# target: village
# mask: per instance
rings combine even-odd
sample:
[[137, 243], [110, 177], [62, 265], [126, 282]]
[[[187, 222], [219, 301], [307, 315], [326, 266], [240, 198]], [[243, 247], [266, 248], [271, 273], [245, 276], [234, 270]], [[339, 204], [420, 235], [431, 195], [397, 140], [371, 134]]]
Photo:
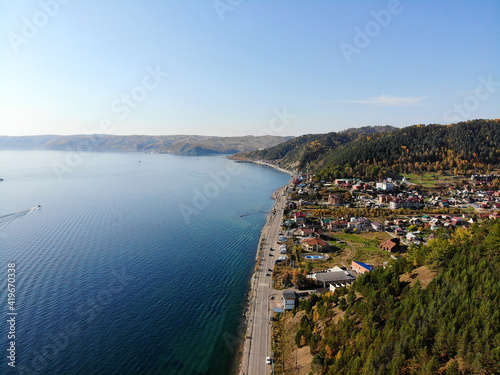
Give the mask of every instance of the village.
[[475, 174], [467, 178], [441, 174], [405, 177], [398, 179], [387, 178], [381, 181], [365, 181], [355, 178], [344, 178], [331, 181], [315, 181], [313, 174], [303, 174], [293, 179], [284, 193], [287, 199], [283, 217], [282, 230], [277, 244], [275, 265], [272, 277], [273, 289], [283, 290], [283, 310], [292, 310], [301, 296], [309, 295], [298, 291], [319, 292], [349, 286], [359, 275], [387, 265], [390, 259], [408, 255], [414, 249], [424, 245], [434, 238], [436, 232], [461, 227], [468, 227], [479, 221], [500, 218], [500, 174], [483, 175]]

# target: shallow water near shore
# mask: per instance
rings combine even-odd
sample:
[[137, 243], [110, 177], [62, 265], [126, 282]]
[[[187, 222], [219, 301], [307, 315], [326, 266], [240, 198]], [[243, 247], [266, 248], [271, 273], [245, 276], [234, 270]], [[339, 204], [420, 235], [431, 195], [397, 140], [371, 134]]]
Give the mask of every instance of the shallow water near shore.
[[[47, 374], [228, 374], [238, 349], [234, 339], [238, 329], [260, 233], [266, 214], [273, 207], [272, 192], [289, 181], [289, 176], [273, 169], [244, 163], [236, 164], [221, 156], [201, 157], [130, 153], [81, 153], [68, 160], [71, 153], [51, 151], [0, 151], [0, 191], [1, 197], [0, 216], [23, 212], [41, 204], [41, 209], [22, 215], [0, 227], [1, 265], [5, 270], [8, 263], [16, 262], [17, 282], [16, 368], [27, 373]], [[6, 289], [2, 287], [0, 312], [7, 317]], [[7, 335], [2, 333], [0, 343], [7, 349]], [[6, 358], [1, 358], [0, 367], [7, 370]]]

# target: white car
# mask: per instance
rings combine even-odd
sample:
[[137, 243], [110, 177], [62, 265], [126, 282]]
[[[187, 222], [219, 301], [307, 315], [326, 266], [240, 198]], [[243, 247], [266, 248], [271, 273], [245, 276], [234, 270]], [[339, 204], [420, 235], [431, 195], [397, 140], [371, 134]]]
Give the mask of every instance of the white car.
[[268, 357], [270, 356], [266, 357], [266, 364], [271, 365], [272, 363], [272, 361], [270, 357]]

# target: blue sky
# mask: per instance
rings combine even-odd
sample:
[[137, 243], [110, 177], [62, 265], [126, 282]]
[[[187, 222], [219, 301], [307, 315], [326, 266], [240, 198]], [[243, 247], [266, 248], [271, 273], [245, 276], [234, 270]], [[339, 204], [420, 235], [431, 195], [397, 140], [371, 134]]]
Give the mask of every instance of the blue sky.
[[422, 123], [448, 123], [477, 118], [498, 118], [500, 106], [500, 2], [496, 0], [454, 1], [356, 1], [352, 0], [314, 1], [201, 0], [197, 1], [123, 0], [110, 1], [46, 0], [27, 2], [0, 0], [0, 135], [111, 133], [116, 134], [195, 134], [228, 136], [265, 134], [292, 135], [338, 131], [351, 127], [388, 124], [401, 127]]

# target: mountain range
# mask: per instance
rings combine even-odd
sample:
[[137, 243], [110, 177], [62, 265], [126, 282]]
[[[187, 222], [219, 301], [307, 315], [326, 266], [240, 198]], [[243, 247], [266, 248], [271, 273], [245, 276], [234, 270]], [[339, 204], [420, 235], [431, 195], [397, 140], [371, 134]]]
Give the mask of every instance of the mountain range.
[[189, 155], [232, 154], [239, 152], [271, 147], [288, 140], [293, 137], [268, 136], [254, 136], [224, 137], [192, 135], [151, 136], [143, 135], [126, 135], [128, 136], [96, 134], [97, 135], [75, 135], [65, 136], [51, 135], [29, 136], [0, 136], [0, 149], [63, 150], [106, 151], [126, 151], [167, 153]]

